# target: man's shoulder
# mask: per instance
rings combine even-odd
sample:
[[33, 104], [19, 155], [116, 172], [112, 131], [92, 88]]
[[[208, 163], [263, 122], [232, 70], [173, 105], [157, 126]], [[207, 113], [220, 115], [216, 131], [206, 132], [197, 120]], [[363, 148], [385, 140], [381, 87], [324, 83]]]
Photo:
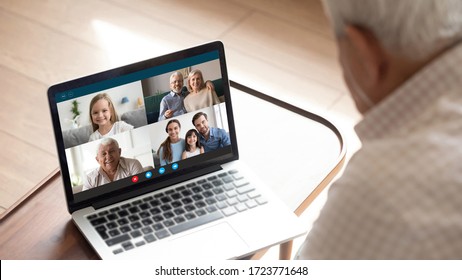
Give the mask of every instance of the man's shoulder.
[[223, 128], [214, 127], [210, 127], [210, 131], [212, 132], [212, 131], [216, 133], [226, 133], [226, 130], [222, 129]]
[[136, 159], [123, 157], [120, 157], [120, 162], [126, 164], [138, 163], [140, 162]]
[[122, 168], [122, 169], [129, 170], [131, 171], [129, 172], [135, 171], [139, 171], [143, 167], [140, 161], [136, 159], [128, 158], [121, 157], [119, 163]]
[[173, 97], [172, 91], [170, 91], [162, 97], [162, 101], [163, 100], [169, 99]]
[[98, 175], [99, 177], [99, 173], [100, 167], [99, 167], [97, 168], [96, 168], [92, 170], [87, 174], [87, 178], [90, 179], [90, 178], [92, 179], [97, 178]]
[[228, 134], [226, 130], [222, 128], [219, 128], [215, 127], [212, 133], [212, 128], [211, 131], [211, 135], [219, 137], [228, 137]]

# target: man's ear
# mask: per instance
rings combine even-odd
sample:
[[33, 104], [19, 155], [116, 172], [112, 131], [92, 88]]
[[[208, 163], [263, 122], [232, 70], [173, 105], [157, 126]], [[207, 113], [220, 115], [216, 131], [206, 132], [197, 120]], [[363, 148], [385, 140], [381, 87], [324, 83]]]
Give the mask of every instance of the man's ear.
[[350, 42], [351, 46], [355, 49], [357, 57], [361, 61], [357, 61], [362, 65], [365, 76], [363, 80], [367, 82], [367, 86], [372, 87], [380, 83], [384, 77], [387, 66], [386, 54], [383, 49], [380, 43], [372, 32], [366, 29], [351, 25], [345, 26], [345, 34]]

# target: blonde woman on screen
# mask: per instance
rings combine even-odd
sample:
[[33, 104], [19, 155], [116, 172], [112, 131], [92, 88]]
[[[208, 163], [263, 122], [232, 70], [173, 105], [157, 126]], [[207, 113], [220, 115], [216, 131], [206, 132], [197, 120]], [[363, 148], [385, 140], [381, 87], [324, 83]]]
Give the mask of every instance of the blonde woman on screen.
[[197, 69], [190, 71], [188, 78], [188, 87], [189, 93], [184, 100], [184, 105], [187, 112], [191, 112], [199, 110], [203, 108], [212, 106], [221, 103], [214, 89], [207, 86], [205, 82], [201, 71]]

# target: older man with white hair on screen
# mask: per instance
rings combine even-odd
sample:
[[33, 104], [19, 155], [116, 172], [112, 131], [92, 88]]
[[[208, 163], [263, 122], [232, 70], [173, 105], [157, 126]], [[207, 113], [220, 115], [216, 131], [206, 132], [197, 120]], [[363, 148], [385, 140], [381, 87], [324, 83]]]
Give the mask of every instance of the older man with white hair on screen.
[[462, 6], [462, 1], [436, 0], [324, 0], [324, 7], [334, 29], [344, 78], [358, 109], [363, 115], [363, 119], [355, 128], [363, 146], [351, 159], [342, 176], [330, 188], [327, 201], [306, 240], [299, 250], [296, 258], [305, 259], [462, 259]]
[[95, 158], [99, 165], [99, 167], [90, 172], [86, 177], [82, 190], [86, 190], [106, 184], [115, 181], [143, 172], [143, 168], [140, 162], [135, 159], [126, 158], [121, 156], [122, 151], [118, 143], [115, 139], [107, 137], [109, 138], [103, 138], [99, 144], [97, 149], [97, 153]]

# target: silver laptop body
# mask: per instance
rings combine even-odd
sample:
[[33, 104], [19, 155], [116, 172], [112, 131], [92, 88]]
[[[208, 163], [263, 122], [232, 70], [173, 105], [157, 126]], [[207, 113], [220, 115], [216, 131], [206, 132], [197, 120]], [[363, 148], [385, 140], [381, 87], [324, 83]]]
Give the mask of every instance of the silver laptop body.
[[[305, 233], [305, 227], [298, 219], [239, 159], [231, 98], [223, 44], [219, 42], [213, 42], [54, 85], [49, 88], [48, 95], [68, 209], [77, 227], [102, 259], [235, 259], [245, 257], [261, 249], [290, 240]], [[205, 89], [209, 93], [214, 91], [219, 102], [206, 103], [165, 120], [161, 118], [161, 104], [170, 93], [169, 84], [172, 73], [178, 71], [183, 74], [185, 87], [181, 94], [184, 102], [189, 102], [194, 96], [188, 98], [187, 75], [195, 70], [201, 70], [203, 80], [213, 84], [213, 90]], [[179, 135], [184, 140], [184, 146], [188, 145], [186, 131], [197, 129], [192, 120], [199, 112], [205, 113], [209, 128], [213, 128], [210, 138], [206, 139], [199, 134], [198, 143], [203, 143], [204, 152], [194, 156], [170, 161], [162, 156], [162, 144], [169, 136], [167, 129], [172, 118], [181, 124]], [[119, 117], [113, 128], [125, 126], [130, 129], [112, 132], [97, 139], [89, 137], [95, 133], [91, 116], [99, 111], [90, 106], [102, 94], [108, 95], [115, 111]], [[102, 166], [111, 160], [100, 162], [98, 158], [107, 138], [115, 139], [119, 147], [117, 175], [111, 182]]]

